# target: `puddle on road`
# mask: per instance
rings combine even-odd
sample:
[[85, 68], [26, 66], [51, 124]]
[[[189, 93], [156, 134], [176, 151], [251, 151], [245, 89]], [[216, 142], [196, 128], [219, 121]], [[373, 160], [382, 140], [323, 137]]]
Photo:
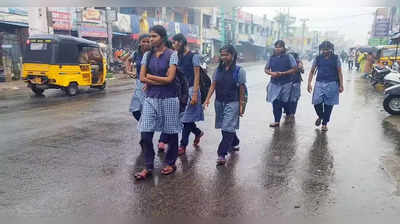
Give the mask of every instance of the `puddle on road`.
[[383, 125], [385, 136], [391, 139], [395, 146], [392, 151], [388, 153], [381, 158], [383, 165], [384, 170], [389, 176], [392, 180], [396, 186], [396, 190], [393, 194], [400, 197], [400, 116], [390, 116], [384, 120], [382, 125]]

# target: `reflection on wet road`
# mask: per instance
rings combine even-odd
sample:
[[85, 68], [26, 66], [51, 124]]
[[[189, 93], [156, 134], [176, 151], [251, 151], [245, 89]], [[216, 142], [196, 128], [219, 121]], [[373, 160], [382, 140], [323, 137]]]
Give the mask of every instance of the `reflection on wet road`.
[[[199, 125], [206, 133], [199, 149], [188, 148], [187, 155], [178, 159], [178, 169], [176, 173], [167, 177], [160, 175], [157, 168], [151, 179], [139, 183], [135, 182], [132, 174], [143, 166], [143, 160], [138, 145], [139, 137], [134, 120], [127, 111], [133, 86], [121, 87], [118, 91], [108, 90], [104, 94], [88, 93], [76, 98], [48, 97], [41, 99], [14, 99], [1, 109], [0, 120], [0, 214], [23, 216], [28, 215], [69, 215], [117, 214], [121, 216], [161, 216], [175, 214], [201, 216], [233, 217], [244, 216], [326, 217], [354, 215], [358, 216], [375, 214], [398, 217], [400, 209], [400, 132], [388, 122], [389, 116], [381, 109], [382, 96], [355, 72], [345, 74], [345, 92], [341, 97], [341, 104], [334, 108], [329, 133], [322, 133], [314, 127], [315, 114], [311, 102], [311, 95], [305, 92], [305, 83], [295, 122], [284, 122], [279, 129], [270, 129], [267, 124], [273, 119], [271, 106], [265, 102], [265, 87], [268, 79], [263, 73], [263, 65], [246, 67], [249, 91], [249, 101], [247, 113], [241, 121], [239, 136], [241, 140], [241, 151], [229, 156], [225, 167], [215, 167], [216, 150], [220, 140], [220, 132], [214, 129], [214, 112], [211, 106], [206, 112], [206, 120]], [[156, 167], [160, 167], [164, 154], [156, 156]]]

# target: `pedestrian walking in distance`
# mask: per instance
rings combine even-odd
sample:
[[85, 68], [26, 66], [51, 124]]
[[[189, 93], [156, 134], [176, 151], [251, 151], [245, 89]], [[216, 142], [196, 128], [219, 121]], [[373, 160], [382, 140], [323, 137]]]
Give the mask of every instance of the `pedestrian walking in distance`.
[[215, 112], [216, 116], [215, 121], [215, 128], [221, 129], [222, 138], [217, 151], [218, 156], [217, 161], [217, 165], [224, 165], [226, 161], [225, 157], [229, 152], [238, 151], [240, 142], [236, 132], [239, 128], [239, 116], [242, 116], [244, 112], [245, 100], [245, 96], [246, 71], [241, 67], [236, 65], [237, 57], [237, 52], [232, 45], [226, 45], [220, 49], [220, 62], [213, 76], [212, 83], [206, 99], [204, 105], [206, 108], [210, 104], [210, 100], [214, 92], [216, 93], [215, 102]]
[[190, 51], [187, 46], [187, 40], [183, 34], [176, 34], [172, 39], [174, 48], [178, 53], [179, 62], [178, 64], [178, 68], [183, 74], [188, 84], [189, 88], [189, 94], [188, 103], [184, 112], [181, 120], [183, 124], [182, 136], [179, 149], [178, 150], [178, 155], [182, 155], [185, 154], [188, 145], [190, 133], [194, 133], [195, 137], [193, 144], [194, 146], [198, 146], [201, 138], [204, 134], [197, 126], [195, 122], [204, 121], [204, 117], [203, 108], [201, 104], [200, 81], [200, 58], [199, 54], [195, 54]]
[[268, 62], [265, 67], [265, 73], [271, 77], [270, 81], [266, 88], [267, 94], [266, 98], [268, 102], [272, 103], [273, 107], [274, 122], [270, 124], [270, 127], [275, 128], [280, 126], [280, 121], [282, 116], [283, 110], [289, 101], [293, 83], [293, 76], [297, 71], [297, 65], [296, 61], [292, 55], [286, 53], [285, 42], [279, 39], [275, 44], [275, 48], [274, 53]]
[[168, 39], [166, 30], [163, 26], [157, 25], [150, 29], [150, 38], [152, 49], [143, 56], [140, 79], [145, 85], [146, 97], [143, 103], [143, 108], [141, 118], [138, 126], [143, 144], [145, 160], [145, 167], [142, 171], [135, 174], [135, 178], [138, 180], [146, 179], [153, 171], [155, 154], [153, 144], [153, 136], [155, 131], [164, 133], [167, 137], [169, 146], [165, 159], [166, 166], [161, 171], [162, 174], [167, 175], [175, 172], [176, 168], [175, 162], [176, 162], [178, 150], [178, 134], [181, 130], [181, 125], [179, 119], [179, 102], [177, 88], [175, 81], [176, 71], [176, 66], [178, 63], [178, 58], [177, 53], [166, 46]]
[[327, 124], [329, 123], [334, 104], [335, 105], [339, 105], [339, 93], [342, 93], [344, 91], [343, 82], [343, 77], [340, 58], [334, 52], [334, 45], [328, 41], [324, 41], [319, 45], [320, 53], [322, 50], [322, 55], [317, 56], [314, 60], [312, 66], [311, 70], [309, 74], [308, 85], [308, 92], [311, 93], [313, 89], [312, 83], [313, 77], [317, 70], [316, 80], [312, 99], [312, 104], [313, 104], [318, 117], [315, 123], [316, 126], [320, 126], [322, 121], [322, 126], [321, 131], [328, 131]]

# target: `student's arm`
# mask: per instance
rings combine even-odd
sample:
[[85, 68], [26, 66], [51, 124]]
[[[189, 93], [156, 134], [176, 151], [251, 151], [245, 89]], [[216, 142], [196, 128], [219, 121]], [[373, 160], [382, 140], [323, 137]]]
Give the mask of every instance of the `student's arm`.
[[197, 104], [198, 102], [198, 91], [200, 87], [200, 58], [198, 54], [196, 54], [193, 56], [192, 63], [194, 67], [194, 79], [193, 94], [192, 99], [190, 103], [193, 105]]
[[154, 81], [147, 78], [147, 67], [146, 62], [147, 64], [147, 58], [148, 54], [146, 53], [143, 57], [141, 64], [140, 77], [140, 81], [146, 84], [155, 85], [163, 85], [160, 82]]
[[269, 60], [266, 65], [264, 70], [265, 74], [272, 76], [270, 77], [275, 77], [277, 76], [277, 72], [272, 72], [270, 66], [270, 60]]
[[164, 84], [162, 85], [166, 85], [169, 84], [175, 80], [176, 72], [176, 66], [178, 63], [178, 57], [176, 52], [172, 53], [169, 64], [169, 68], [167, 72], [167, 77], [162, 77], [149, 74], [147, 74], [147, 78], [153, 81], [154, 81]]
[[308, 81], [308, 88], [307, 88], [309, 93], [313, 92], [312, 91], [312, 83], [313, 77], [315, 73], [316, 69], [316, 60], [315, 58], [311, 69], [311, 70], [309, 74]]
[[239, 91], [239, 115], [242, 116], [243, 116], [244, 112], [245, 96], [245, 91], [246, 77], [246, 73], [244, 69], [240, 69], [239, 74], [239, 84], [240, 82]]
[[291, 69], [287, 70], [289, 71], [282, 72], [278, 72], [278, 76], [282, 76], [295, 74], [297, 71], [297, 63], [293, 56], [291, 55], [289, 55], [289, 57]]
[[344, 90], [343, 79], [343, 75], [342, 71], [341, 64], [340, 60], [338, 59], [339, 60], [338, 63], [338, 70], [339, 86], [339, 91], [341, 94]]
[[207, 108], [209, 106], [210, 100], [212, 96], [214, 93], [216, 86], [216, 79], [217, 71], [215, 71], [212, 78], [212, 82], [208, 93], [206, 99], [204, 103], [204, 108]]
[[204, 103], [204, 108], [207, 108], [209, 106], [210, 102], [210, 100], [212, 96], [214, 93], [216, 86], [216, 81], [213, 81], [210, 87], [209, 91], [207, 95], [207, 97]]
[[149, 74], [147, 74], [147, 79], [160, 83], [163, 85], [165, 85], [169, 84], [173, 81], [174, 81], [176, 74], [176, 65], [170, 65], [168, 70], [167, 73], [167, 77], [162, 77]]

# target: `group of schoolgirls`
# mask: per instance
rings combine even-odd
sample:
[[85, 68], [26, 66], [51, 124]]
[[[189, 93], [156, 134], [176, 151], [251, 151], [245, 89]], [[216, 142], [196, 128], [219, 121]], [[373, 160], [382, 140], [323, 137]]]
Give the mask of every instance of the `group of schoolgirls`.
[[[144, 34], [139, 37], [139, 49], [128, 59], [136, 65], [137, 77], [136, 86], [129, 110], [138, 122], [138, 129], [141, 135], [140, 142], [145, 162], [145, 168], [134, 175], [136, 180], [143, 180], [153, 174], [155, 153], [153, 143], [154, 132], [161, 132], [158, 148], [160, 153], [165, 152], [165, 166], [161, 170], [161, 174], [168, 175], [174, 173], [177, 168], [175, 164], [179, 155], [184, 155], [188, 146], [190, 132], [196, 135], [193, 144], [197, 148], [204, 133], [197, 127], [196, 122], [204, 120], [203, 107], [207, 107], [214, 92], [216, 93], [215, 106], [216, 117], [215, 122], [215, 127], [222, 130], [222, 139], [217, 151], [217, 165], [225, 165], [227, 153], [239, 150], [239, 139], [235, 132], [239, 127], [239, 118], [244, 112], [244, 92], [246, 77], [244, 69], [236, 65], [237, 53], [233, 46], [227, 45], [220, 49], [221, 59], [220, 63], [212, 78], [212, 82], [203, 106], [201, 103], [200, 78], [200, 56], [191, 52], [188, 48], [185, 36], [181, 34], [174, 35], [171, 43], [168, 39], [167, 32], [163, 26], [157, 25], [150, 28], [149, 34]], [[178, 73], [183, 76], [188, 86], [188, 97], [186, 107], [181, 111], [179, 94]], [[182, 133], [180, 143], [178, 133]]]
[[[275, 44], [275, 51], [273, 57], [272, 55], [265, 67], [265, 73], [271, 77], [267, 89], [267, 102], [272, 103], [273, 107], [274, 122], [270, 124], [270, 127], [275, 128], [279, 127], [283, 112], [286, 112], [286, 115], [289, 120], [294, 119], [301, 90], [301, 73], [304, 72], [303, 65], [296, 54], [290, 54], [286, 52], [285, 42], [279, 39]], [[308, 92], [311, 93], [313, 89], [312, 82], [314, 76], [316, 73], [316, 80], [312, 100], [317, 116], [315, 123], [316, 127], [322, 124], [321, 131], [328, 131], [327, 125], [330, 120], [331, 115], [334, 105], [339, 105], [339, 93], [344, 92], [343, 81], [343, 76], [341, 66], [341, 62], [339, 58], [334, 52], [334, 45], [328, 41], [324, 41], [319, 45], [320, 54], [314, 59], [308, 79]]]

